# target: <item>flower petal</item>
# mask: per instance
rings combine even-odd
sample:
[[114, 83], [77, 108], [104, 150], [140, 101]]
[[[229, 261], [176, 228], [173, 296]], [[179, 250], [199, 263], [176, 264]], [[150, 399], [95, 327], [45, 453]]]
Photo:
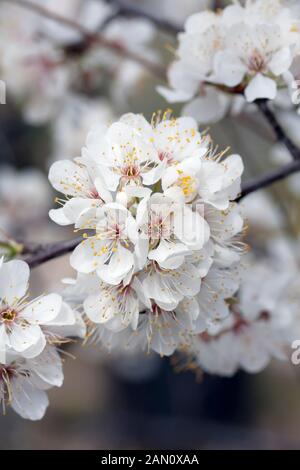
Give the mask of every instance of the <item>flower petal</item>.
[[0, 268], [0, 299], [5, 303], [11, 305], [25, 295], [28, 287], [28, 282], [30, 273], [29, 266], [24, 261], [18, 260], [14, 260], [3, 264]]
[[252, 102], [258, 99], [264, 98], [269, 99], [275, 99], [277, 92], [277, 87], [276, 83], [272, 78], [266, 77], [261, 74], [257, 74], [249, 83], [245, 90], [245, 97], [248, 102]]
[[38, 299], [30, 303], [21, 313], [22, 317], [28, 321], [32, 324], [43, 324], [47, 323], [56, 318], [60, 311], [62, 304], [62, 299], [60, 295], [56, 294], [49, 294]]

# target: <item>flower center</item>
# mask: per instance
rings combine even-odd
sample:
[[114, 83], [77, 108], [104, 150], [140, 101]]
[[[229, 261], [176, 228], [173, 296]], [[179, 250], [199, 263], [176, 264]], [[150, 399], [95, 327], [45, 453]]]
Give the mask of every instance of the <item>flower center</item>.
[[162, 239], [168, 239], [170, 236], [170, 232], [171, 232], [170, 228], [166, 222], [162, 217], [162, 216], [151, 212], [150, 215], [150, 222], [148, 226], [148, 236], [150, 240], [150, 244], [151, 246], [156, 244], [156, 243]]
[[140, 170], [137, 165], [131, 164], [127, 164], [129, 165], [125, 165], [122, 169], [122, 175], [127, 179], [133, 179], [137, 178], [140, 174]]
[[254, 50], [249, 60], [248, 67], [250, 71], [255, 73], [257, 72], [261, 72], [265, 71], [266, 67], [266, 62], [265, 58], [258, 50]]
[[17, 311], [11, 308], [7, 307], [3, 308], [5, 309], [0, 310], [0, 320], [1, 318], [2, 322], [11, 323], [14, 321], [17, 315]]
[[196, 193], [197, 188], [197, 184], [196, 179], [188, 175], [183, 175], [178, 169], [178, 174], [180, 175], [177, 181], [177, 183], [182, 190], [183, 194], [187, 197], [192, 196]]
[[101, 199], [99, 194], [96, 188], [93, 188], [90, 192], [89, 194], [90, 198], [95, 199]]
[[172, 154], [167, 152], [162, 151], [160, 152], [159, 153], [159, 160], [162, 161], [167, 161], [167, 164], [170, 165], [173, 163], [175, 163], [173, 159], [173, 155]]

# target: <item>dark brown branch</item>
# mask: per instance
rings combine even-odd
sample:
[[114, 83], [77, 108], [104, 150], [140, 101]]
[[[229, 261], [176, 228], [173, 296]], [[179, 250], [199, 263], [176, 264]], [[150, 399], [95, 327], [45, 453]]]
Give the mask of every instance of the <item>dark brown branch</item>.
[[29, 0], [1, 0], [3, 1], [10, 2], [32, 11], [44, 17], [73, 29], [79, 33], [82, 37], [79, 44], [77, 44], [77, 51], [83, 52], [93, 44], [98, 44], [101, 46], [111, 50], [118, 55], [129, 59], [140, 64], [141, 65], [155, 76], [163, 80], [166, 80], [166, 73], [165, 69], [130, 50], [126, 49], [122, 44], [109, 40], [99, 32], [92, 32], [80, 24], [70, 19], [47, 9]]
[[280, 181], [293, 174], [300, 171], [300, 160], [296, 160], [280, 168], [274, 170], [252, 181], [247, 182], [242, 186], [242, 190], [241, 194], [238, 199], [238, 201], [249, 194], [258, 190], [268, 187], [276, 182]]
[[121, 0], [106, 0], [106, 4], [107, 3], [115, 7], [117, 7], [116, 16], [131, 17], [137, 17], [146, 19], [152, 23], [158, 28], [163, 31], [167, 32], [173, 35], [177, 35], [184, 28], [182, 27], [162, 18], [158, 18], [158, 17], [135, 6], [129, 5], [125, 2]]
[[33, 252], [28, 253], [28, 249], [26, 250], [28, 254], [23, 257], [24, 261], [26, 261], [31, 268], [37, 267], [43, 263], [68, 253], [74, 250], [77, 245], [83, 240], [82, 237], [79, 237], [74, 239], [65, 241], [45, 244], [41, 244], [31, 248]]
[[258, 107], [269, 123], [276, 137], [278, 142], [282, 143], [287, 149], [295, 161], [296, 160], [300, 159], [300, 149], [291, 141], [282, 127], [278, 121], [275, 115], [271, 110], [268, 105], [267, 100], [262, 99], [255, 101]]

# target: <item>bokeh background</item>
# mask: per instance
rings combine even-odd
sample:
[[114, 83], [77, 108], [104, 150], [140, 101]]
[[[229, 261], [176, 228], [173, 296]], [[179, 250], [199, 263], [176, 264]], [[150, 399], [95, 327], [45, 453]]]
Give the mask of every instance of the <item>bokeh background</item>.
[[[72, 344], [65, 349], [73, 357], [65, 356], [65, 380], [63, 388], [50, 390], [49, 396], [51, 405], [44, 419], [40, 422], [25, 421], [8, 409], [6, 416], [0, 416], [0, 449], [205, 449], [300, 448], [300, 368], [289, 363], [273, 363], [262, 373], [254, 376], [241, 373], [232, 378], [223, 378], [186, 372], [178, 372], [174, 359], [161, 359], [155, 355], [134, 357], [108, 355], [95, 347]], [[59, 140], [65, 128], [64, 115], [58, 122], [55, 133], [49, 123], [30, 125], [24, 119], [20, 108], [9, 95], [6, 104], [0, 106], [0, 239], [7, 233], [16, 239], [33, 242], [56, 241], [75, 236], [70, 229], [55, 226], [48, 217], [48, 211], [53, 205], [55, 196], [47, 181], [47, 171], [54, 158], [59, 158]], [[274, 164], [270, 129], [256, 113], [228, 117], [218, 124], [209, 127], [209, 131], [221, 149], [230, 145], [232, 152], [240, 153], [244, 159], [246, 168], [245, 179], [260, 174]], [[253, 225], [249, 232], [249, 238], [254, 236], [257, 244], [265, 245], [271, 232], [294, 239], [297, 248], [299, 229], [299, 214], [300, 200], [297, 181], [292, 184], [282, 183], [267, 191], [266, 199], [252, 208]], [[166, 109], [167, 104], [154, 90], [159, 81], [144, 73], [131, 89], [126, 100], [114, 100], [105, 84], [92, 100], [104, 99], [115, 116], [127, 111], [142, 112], [148, 119], [156, 109]], [[202, 0], [139, 0], [130, 3], [181, 25], [187, 15], [203, 6]], [[60, 279], [74, 275], [65, 256], [32, 271], [31, 294], [61, 289]], [[162, 63], [166, 65], [172, 58], [173, 38], [160, 32], [155, 36], [153, 49], [159, 51]], [[282, 111], [282, 123], [297, 136], [299, 120], [291, 126]], [[174, 114], [180, 113], [180, 107], [173, 106]], [[74, 127], [71, 132], [76, 139], [78, 129]], [[103, 104], [103, 113], [107, 112], [106, 104]], [[288, 205], [284, 196], [289, 193]]]

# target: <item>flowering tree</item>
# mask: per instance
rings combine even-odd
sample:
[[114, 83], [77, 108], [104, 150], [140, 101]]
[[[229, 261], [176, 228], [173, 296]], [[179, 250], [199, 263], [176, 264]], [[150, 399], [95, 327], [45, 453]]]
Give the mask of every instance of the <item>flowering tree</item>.
[[[231, 376], [240, 368], [255, 373], [266, 367], [272, 357], [286, 361], [300, 326], [299, 271], [296, 246], [290, 250], [288, 268], [282, 266], [292, 242], [270, 229], [276, 205], [257, 191], [291, 175], [287, 197], [299, 194], [300, 142], [297, 130], [298, 65], [300, 54], [300, 11], [297, 2], [251, 0], [224, 5], [203, 1], [203, 9], [187, 17], [184, 27], [118, 1], [70, 0], [64, 2], [33, 0], [1, 1], [1, 78], [6, 84], [9, 97], [21, 111], [25, 121], [33, 125], [48, 124], [54, 145], [49, 172], [49, 182], [59, 194], [48, 215], [55, 224], [71, 227], [80, 235], [62, 242], [36, 243], [14, 236], [14, 227], [28, 223], [26, 201], [30, 200], [30, 221], [46, 210], [50, 185], [44, 199], [35, 200], [33, 187], [43, 194], [41, 175], [35, 169], [34, 178], [3, 168], [0, 177], [0, 222], [10, 235], [1, 237], [2, 256], [0, 263], [0, 400], [22, 416], [33, 420], [42, 418], [48, 404], [46, 389], [63, 384], [61, 353], [64, 343], [75, 337], [98, 344], [102, 349], [119, 353], [153, 352], [162, 356], [177, 355], [184, 365], [199, 368], [209, 373]], [[213, 123], [233, 116], [271, 141], [274, 168], [250, 181], [241, 178], [247, 163], [240, 155], [220, 150], [206, 130], [199, 130], [199, 125]], [[77, 274], [59, 293], [47, 293], [33, 299], [27, 294], [30, 269], [70, 252], [70, 264]], [[169, 103], [184, 102], [178, 118], [170, 110], [155, 112], [150, 122], [140, 114], [129, 112], [129, 102], [145, 73], [155, 76], [161, 83], [155, 88]], [[159, 51], [152, 46], [158, 30], [176, 37], [174, 59], [165, 72]], [[263, 116], [270, 128], [261, 126], [257, 112]], [[11, 196], [11, 187], [20, 189]]]

